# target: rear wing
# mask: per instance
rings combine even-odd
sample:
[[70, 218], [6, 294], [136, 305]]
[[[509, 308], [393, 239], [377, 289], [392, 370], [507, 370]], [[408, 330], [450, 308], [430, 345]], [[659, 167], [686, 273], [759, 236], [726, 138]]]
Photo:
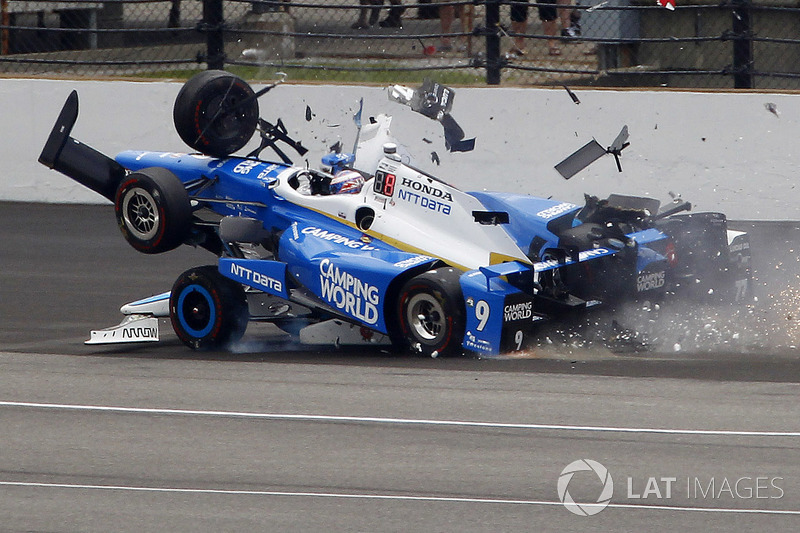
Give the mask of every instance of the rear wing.
[[38, 159], [40, 163], [71, 178], [108, 199], [113, 201], [119, 183], [125, 175], [125, 169], [118, 163], [107, 156], [71, 137], [71, 131], [78, 117], [78, 96], [77, 91], [73, 90], [68, 97], [58, 117]]

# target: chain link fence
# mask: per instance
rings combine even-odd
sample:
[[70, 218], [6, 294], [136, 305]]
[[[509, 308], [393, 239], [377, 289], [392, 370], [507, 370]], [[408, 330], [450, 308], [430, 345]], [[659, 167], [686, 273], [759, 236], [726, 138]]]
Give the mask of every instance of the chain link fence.
[[87, 77], [186, 77], [204, 68], [226, 68], [251, 79], [269, 79], [284, 71], [290, 79], [332, 82], [407, 83], [433, 78], [445, 84], [643, 86], [709, 88], [800, 89], [800, 8], [785, 0], [682, 0], [673, 10], [652, 4], [653, 0], [553, 0], [534, 2], [499, 0], [438, 2], [434, 0], [317, 0], [170, 0], [42, 1], [0, 0], [0, 74]]

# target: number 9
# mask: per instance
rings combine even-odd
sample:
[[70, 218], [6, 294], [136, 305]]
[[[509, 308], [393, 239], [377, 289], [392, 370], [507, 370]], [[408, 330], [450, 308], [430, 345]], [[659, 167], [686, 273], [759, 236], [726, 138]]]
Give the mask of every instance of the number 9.
[[516, 349], [517, 351], [521, 350], [524, 337], [522, 330], [518, 330], [515, 334], [515, 338], [514, 340], [516, 344]]
[[475, 315], [479, 322], [477, 327], [477, 331], [483, 331], [487, 324], [489, 319], [490, 313], [490, 306], [485, 300], [481, 300], [477, 302], [475, 309]]

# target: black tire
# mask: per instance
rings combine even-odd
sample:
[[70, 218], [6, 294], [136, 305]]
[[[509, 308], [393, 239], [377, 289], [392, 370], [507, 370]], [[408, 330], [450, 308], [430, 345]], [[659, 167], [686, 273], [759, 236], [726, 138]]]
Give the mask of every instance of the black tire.
[[161, 253], [176, 248], [186, 240], [190, 234], [192, 222], [192, 211], [188, 194], [180, 180], [171, 171], [157, 167], [152, 167], [135, 172], [125, 177], [118, 186], [115, 198], [115, 212], [118, 224], [126, 240], [138, 251], [149, 254]]
[[752, 277], [748, 267], [750, 254], [749, 245], [732, 256], [728, 242], [726, 217], [720, 213], [700, 213], [677, 215], [668, 218], [658, 227], [670, 236], [674, 245], [674, 253], [677, 257], [676, 278], [677, 291], [695, 301], [712, 304], [719, 303], [748, 303], [752, 297]]
[[179, 276], [173, 286], [170, 298], [170, 317], [174, 331], [183, 343], [195, 350], [205, 350], [221, 348], [240, 339], [244, 333], [249, 319], [249, 312], [245, 294], [241, 285], [221, 275], [216, 266], [202, 266], [188, 270]]
[[465, 313], [462, 293], [459, 281], [460, 272], [452, 268], [440, 268], [423, 273], [413, 278], [406, 283], [399, 293], [397, 313], [402, 341], [413, 350], [427, 356], [452, 355], [460, 353], [465, 327]]
[[225, 157], [244, 147], [253, 135], [256, 129], [259, 116], [258, 102], [251, 87], [239, 77], [224, 71], [216, 70], [208, 70], [196, 75], [187, 81], [181, 89], [174, 104], [173, 115], [174, 124], [181, 139], [194, 150], [216, 157]]

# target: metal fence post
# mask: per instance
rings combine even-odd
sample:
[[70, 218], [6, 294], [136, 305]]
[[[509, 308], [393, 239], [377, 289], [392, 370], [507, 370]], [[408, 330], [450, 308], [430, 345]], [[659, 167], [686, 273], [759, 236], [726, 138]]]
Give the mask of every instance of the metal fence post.
[[0, 0], [0, 24], [7, 26], [0, 31], [0, 55], [7, 55], [10, 51], [9, 40], [9, 29], [6, 27], [10, 25], [10, 18], [8, 0]]
[[738, 89], [753, 89], [753, 68], [752, 26], [750, 16], [751, 0], [732, 0], [733, 9], [732, 14], [733, 54], [734, 87]]
[[486, 17], [485, 21], [486, 35], [486, 81], [488, 85], [500, 85], [502, 63], [501, 65], [500, 45], [501, 41], [500, 32], [500, 0], [487, 0], [486, 5]]
[[209, 70], [220, 70], [224, 68], [225, 58], [224, 48], [223, 29], [224, 18], [223, 11], [223, 0], [203, 0], [203, 18], [202, 27], [207, 35], [207, 42], [206, 61]]

